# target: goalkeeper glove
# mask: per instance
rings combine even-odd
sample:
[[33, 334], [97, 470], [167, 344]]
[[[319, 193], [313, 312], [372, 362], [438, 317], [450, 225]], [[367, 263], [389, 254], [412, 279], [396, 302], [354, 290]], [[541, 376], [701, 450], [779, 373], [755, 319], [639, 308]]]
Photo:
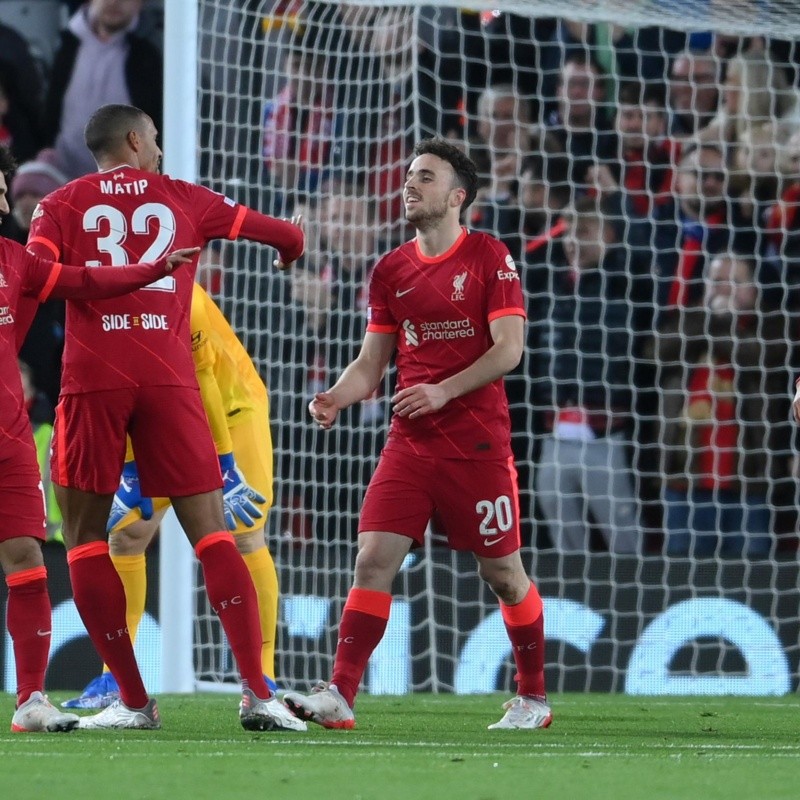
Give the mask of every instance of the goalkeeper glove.
[[226, 524], [229, 530], [235, 530], [237, 526], [237, 518], [243, 522], [248, 527], [253, 525], [255, 520], [263, 517], [262, 511], [254, 504], [266, 502], [266, 498], [246, 483], [242, 474], [236, 466], [232, 453], [219, 454], [219, 460], [223, 481], [223, 493], [224, 513]]
[[152, 499], [141, 495], [138, 472], [135, 461], [130, 461], [124, 464], [119, 486], [114, 496], [112, 506], [107, 524], [107, 532], [110, 533], [123, 518], [134, 509], [139, 508], [142, 520], [149, 520], [153, 514], [153, 506]]

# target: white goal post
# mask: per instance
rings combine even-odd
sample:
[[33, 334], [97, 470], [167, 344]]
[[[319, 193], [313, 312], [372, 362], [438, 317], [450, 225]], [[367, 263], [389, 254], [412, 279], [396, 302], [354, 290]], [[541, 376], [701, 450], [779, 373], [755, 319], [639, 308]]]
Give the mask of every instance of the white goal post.
[[[525, 286], [540, 338], [529, 344], [512, 396], [515, 448], [523, 481], [524, 559], [545, 600], [549, 690], [609, 690], [640, 694], [780, 694], [797, 690], [800, 677], [797, 506], [788, 406], [796, 362], [790, 339], [797, 329], [788, 273], [793, 264], [784, 217], [780, 246], [769, 199], [780, 207], [783, 176], [757, 172], [758, 156], [771, 148], [775, 171], [800, 126], [800, 1], [572, 0], [567, 21], [595, 26], [593, 39], [578, 25], [568, 26], [563, 5], [537, 0], [418, 2], [349, 2], [170, 0], [165, 4], [165, 173], [201, 183], [278, 217], [302, 210], [307, 217], [309, 254], [295, 277], [273, 273], [267, 249], [243, 243], [222, 243], [221, 254], [229, 269], [220, 289], [220, 304], [250, 352], [271, 393], [276, 500], [266, 530], [281, 582], [277, 677], [280, 685], [304, 689], [330, 674], [339, 617], [352, 573], [358, 505], [389, 417], [385, 395], [363, 404], [326, 436], [313, 429], [304, 412], [308, 397], [354, 354], [363, 326], [365, 269], [351, 272], [342, 262], [359, 251], [371, 261], [406, 234], [397, 213], [397, 189], [409, 152], [397, 143], [435, 133], [467, 139], [484, 178], [480, 224], [492, 228], [509, 209], [508, 242], [517, 243], [523, 286], [532, 269], [533, 210], [523, 199], [522, 166], [529, 155], [545, 190], [557, 187], [550, 167], [535, 167], [538, 152], [519, 151], [510, 197], [493, 183], [490, 144], [502, 120], [487, 113], [487, 85], [515, 91], [529, 110], [512, 113], [540, 136], [560, 112], [556, 93], [567, 50], [618, 71], [628, 55], [634, 73], [603, 75], [605, 99], [591, 99], [593, 116], [604, 113], [612, 130], [620, 84], [668, 84], [672, 67], [685, 50], [715, 65], [716, 107], [706, 120], [736, 139], [720, 146], [724, 167], [695, 166], [695, 178], [723, 170], [724, 200], [752, 206], [753, 265], [778, 270], [753, 281], [777, 298], [766, 314], [782, 315], [786, 353], [774, 363], [760, 350], [758, 396], [785, 406], [778, 437], [746, 438], [766, 417], [737, 418], [737, 391], [729, 390], [724, 411], [714, 395], [707, 404], [733, 433], [735, 459], [755, 452], [766, 466], [758, 492], [733, 489], [744, 506], [756, 497], [768, 521], [766, 550], [758, 555], [724, 553], [721, 534], [710, 553], [667, 553], [667, 507], [678, 508], [659, 459], [672, 446], [661, 431], [664, 403], [656, 345], [627, 345], [629, 374], [642, 365], [658, 390], [632, 406], [624, 457], [632, 471], [643, 551], [635, 555], [607, 552], [599, 509], [582, 508], [587, 535], [585, 552], [568, 552], [556, 544], [538, 495], [536, 477], [554, 437], [551, 411], [561, 378], [555, 363], [561, 314], [553, 271], [537, 287]], [[396, 581], [390, 626], [364, 677], [367, 692], [390, 694], [423, 691], [483, 692], [511, 688], [513, 668], [496, 602], [477, 580], [471, 558], [448, 552], [435, 529], [423, 550], [411, 553]], [[228, 646], [202, 592], [198, 568], [172, 514], [162, 528], [160, 556], [161, 691], [237, 691], [237, 677]], [[689, 230], [674, 181], [668, 191], [645, 188], [641, 216], [614, 211], [626, 266], [658, 250], [654, 205], [672, 195], [677, 209], [668, 221]], [[733, 120], [732, 77], [756, 65], [769, 81], [765, 116], [748, 117], [750, 104]], [[711, 486], [708, 502], [684, 490], [688, 527], [726, 496], [731, 463], [713, 460], [697, 485]], [[643, 307], [656, 319], [661, 309], [655, 289], [647, 302], [628, 295], [603, 299], [605, 310], [618, 301], [630, 303], [628, 322]], [[684, 414], [698, 413], [700, 363], [690, 365]], [[579, 194], [570, 150], [563, 184], [571, 205]], [[512, 25], [512, 15], [526, 32], [546, 23], [550, 40], [525, 40]], [[638, 51], [641, 30], [657, 29], [653, 51]], [[703, 258], [720, 254], [705, 231], [696, 250]], [[705, 140], [696, 132], [683, 137], [683, 156]], [[661, 75], [641, 72], [644, 54], [663, 66]], [[693, 104], [706, 87], [687, 78]], [[678, 49], [664, 31], [687, 37]], [[628, 238], [641, 222], [645, 240]], [[544, 269], [556, 262], [555, 250], [548, 249]], [[605, 342], [613, 330], [601, 326], [596, 333]], [[629, 44], [614, 52], [615, 34]], [[673, 253], [680, 269], [686, 246]], [[563, 492], [554, 503], [566, 515]], [[783, 389], [768, 383], [780, 372]], [[295, 79], [296, 95], [283, 89]], [[614, 489], [603, 497], [613, 507]]]

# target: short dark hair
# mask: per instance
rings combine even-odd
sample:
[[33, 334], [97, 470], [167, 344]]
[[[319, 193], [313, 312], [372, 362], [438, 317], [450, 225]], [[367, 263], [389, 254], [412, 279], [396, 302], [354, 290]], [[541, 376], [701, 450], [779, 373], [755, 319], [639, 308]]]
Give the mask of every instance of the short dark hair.
[[452, 166], [459, 186], [465, 190], [466, 196], [461, 206], [462, 210], [468, 208], [476, 198], [478, 183], [477, 169], [475, 164], [463, 151], [447, 140], [440, 138], [430, 138], [419, 141], [414, 149], [413, 154], [416, 157], [427, 154], [433, 155], [447, 162]]
[[84, 130], [84, 137], [87, 147], [94, 156], [111, 153], [123, 143], [130, 131], [141, 127], [148, 115], [136, 106], [117, 104], [108, 104], [97, 109], [88, 120]]
[[17, 165], [15, 160], [10, 150], [7, 146], [0, 146], [0, 171], [5, 177], [8, 184], [10, 177], [16, 169]]
[[621, 81], [617, 91], [617, 100], [618, 104], [632, 105], [654, 105], [664, 112], [666, 101], [665, 91], [663, 85], [652, 83], [642, 83], [635, 80]]

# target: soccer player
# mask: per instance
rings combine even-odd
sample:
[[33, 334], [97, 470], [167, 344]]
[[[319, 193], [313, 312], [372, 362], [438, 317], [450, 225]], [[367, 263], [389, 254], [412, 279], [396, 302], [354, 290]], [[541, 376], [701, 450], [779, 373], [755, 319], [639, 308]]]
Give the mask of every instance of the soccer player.
[[[194, 283], [191, 311], [192, 352], [202, 400], [211, 428], [225, 483], [223, 495], [226, 520], [256, 588], [262, 637], [261, 666], [270, 688], [276, 690], [274, 669], [278, 597], [278, 579], [273, 560], [264, 538], [264, 519], [272, 502], [273, 462], [267, 391], [247, 352], [218, 307], [201, 286]], [[146, 569], [145, 552], [169, 506], [169, 500], [141, 498], [138, 475], [131, 451], [115, 498], [109, 523], [111, 557], [125, 587], [128, 629], [133, 642], [145, 609], [146, 591]], [[118, 685], [106, 666], [103, 673], [88, 684], [82, 695], [62, 704], [69, 708], [103, 708], [118, 698]]]
[[475, 164], [456, 147], [441, 140], [424, 140], [416, 146], [404, 187], [405, 214], [418, 236], [380, 259], [370, 280], [368, 325], [360, 353], [329, 391], [316, 394], [309, 407], [311, 415], [324, 430], [332, 426], [339, 411], [370, 396], [379, 385], [396, 349], [397, 390], [392, 399], [394, 413], [385, 448], [367, 490], [361, 512], [355, 577], [341, 617], [332, 679], [310, 695], [288, 692], [283, 701], [301, 718], [329, 728], [354, 728], [354, 701], [369, 658], [385, 632], [391, 605], [391, 583], [411, 547], [421, 545], [427, 523], [434, 513], [444, 523], [450, 547], [474, 553], [480, 575], [498, 597], [517, 669], [518, 695], [504, 705], [505, 716], [489, 728], [546, 728], [553, 720], [545, 695], [542, 601], [521, 562], [516, 477], [510, 443], [510, 421], [502, 377], [519, 363], [523, 349], [525, 312], [518, 273], [507, 248], [494, 237], [462, 228], [459, 217], [475, 198], [477, 183]]
[[[126, 626], [124, 589], [109, 555], [106, 524], [122, 470], [128, 433], [137, 456], [143, 496], [168, 496], [202, 566], [209, 600], [218, 615], [237, 662], [243, 685], [240, 720], [245, 729], [264, 730], [277, 726], [303, 729], [265, 684], [260, 657], [261, 638], [255, 589], [224, 520], [220, 466], [199, 392], [192, 359], [189, 316], [196, 259], [190, 267], [122, 300], [91, 303], [68, 302], [62, 388], [56, 419], [51, 471], [64, 520], [64, 535], [75, 603], [94, 646], [119, 683], [120, 699], [99, 714], [81, 719], [81, 728], [160, 728], [157, 704], [146, 693]], [[277, 247], [280, 268], [302, 255], [304, 235], [300, 226], [268, 217], [202, 187], [158, 174], [161, 153], [154, 124], [144, 112], [129, 105], [106, 105], [97, 110], [86, 125], [85, 138], [100, 171], [69, 182], [43, 200], [34, 215], [29, 241], [31, 251], [75, 258], [93, 265], [152, 257], [177, 244], [202, 244], [213, 238], [245, 238]]]
[[[53, 297], [98, 300], [132, 291], [166, 275], [178, 264], [187, 262], [198, 250], [179, 250], [153, 264], [135, 265], [120, 269], [66, 266], [33, 256], [18, 244], [0, 237], [0, 560], [8, 585], [7, 628], [13, 642], [17, 681], [17, 705], [10, 728], [15, 732], [55, 732], [73, 730], [80, 721], [76, 715], [59, 712], [42, 693], [51, 639], [51, 609], [47, 585], [47, 576], [40, 545], [46, 533], [43, 489], [17, 361], [17, 351], [26, 331], [19, 318], [21, 308]], [[0, 217], [8, 214], [7, 179], [14, 166], [8, 148], [0, 147]]]

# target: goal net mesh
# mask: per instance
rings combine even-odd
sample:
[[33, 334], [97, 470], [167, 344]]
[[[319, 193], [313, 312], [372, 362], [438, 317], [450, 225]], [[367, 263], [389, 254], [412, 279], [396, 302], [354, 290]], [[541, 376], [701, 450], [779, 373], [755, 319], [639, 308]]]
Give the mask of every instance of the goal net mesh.
[[[507, 379], [520, 487], [524, 563], [545, 597], [548, 689], [678, 693], [776, 694], [796, 688], [798, 676], [796, 493], [791, 400], [796, 369], [800, 204], [800, 107], [798, 98], [800, 1], [577, 0], [565, 6], [544, 2], [401, 4], [298, 2], [240, 3], [200, 0], [199, 182], [277, 217], [305, 216], [308, 252], [289, 274], [272, 269], [273, 252], [247, 243], [222, 243], [215, 253], [225, 272], [203, 272], [270, 389], [276, 497], [266, 528], [281, 582], [277, 669], [279, 684], [302, 689], [330, 676], [339, 617], [353, 573], [359, 506], [389, 423], [392, 373], [376, 396], [343, 413], [333, 431], [321, 432], [310, 423], [306, 405], [315, 392], [331, 384], [357, 352], [365, 328], [367, 277], [378, 256], [411, 236], [403, 220], [401, 190], [413, 142], [437, 134], [462, 144], [479, 166], [481, 192], [464, 223], [502, 238], [518, 265], [530, 317], [522, 365]], [[513, 664], [494, 597], [478, 582], [472, 557], [448, 551], [443, 529], [433, 523], [424, 548], [411, 552], [396, 581], [390, 626], [364, 677], [371, 693], [507, 691], [513, 687]], [[238, 675], [217, 619], [209, 608], [197, 572], [195, 662], [199, 685], [235, 688]]]

